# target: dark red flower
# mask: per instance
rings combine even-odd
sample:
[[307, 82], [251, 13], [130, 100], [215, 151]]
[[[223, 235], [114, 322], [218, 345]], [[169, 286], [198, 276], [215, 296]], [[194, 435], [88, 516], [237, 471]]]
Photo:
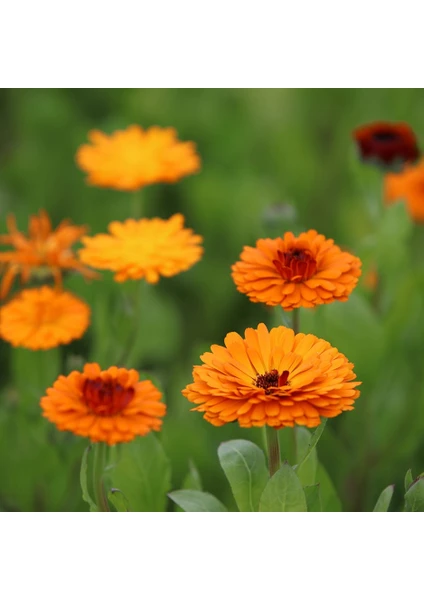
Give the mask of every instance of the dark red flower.
[[401, 123], [376, 122], [356, 128], [353, 132], [353, 136], [358, 146], [361, 157], [365, 162], [376, 162], [390, 168], [396, 165], [402, 165], [407, 162], [413, 162], [417, 160], [420, 154], [415, 135], [413, 131], [407, 123]]

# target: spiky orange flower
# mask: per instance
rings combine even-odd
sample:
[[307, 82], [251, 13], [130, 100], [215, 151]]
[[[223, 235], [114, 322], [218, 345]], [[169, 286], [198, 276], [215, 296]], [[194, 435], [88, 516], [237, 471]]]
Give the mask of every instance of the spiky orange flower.
[[203, 248], [199, 245], [203, 237], [193, 234], [192, 229], [183, 229], [184, 217], [180, 214], [176, 214], [166, 221], [159, 218], [135, 220], [130, 218], [124, 222], [112, 222], [108, 228], [111, 235], [101, 234], [91, 237], [84, 237], [82, 241], [86, 245], [79, 253], [81, 261], [93, 267], [115, 271], [115, 281], [122, 282], [128, 279], [138, 279], [145, 278], [148, 283], [157, 283], [160, 276], [170, 277], [188, 269], [200, 259], [203, 253]]
[[332, 239], [327, 239], [312, 229], [296, 238], [291, 232], [286, 232], [283, 238], [258, 240], [255, 248], [245, 246], [238, 262], [232, 266], [232, 276], [238, 290], [248, 296], [252, 302], [262, 302], [271, 306], [281, 305], [287, 311], [301, 307], [313, 307], [317, 305], [330, 303], [335, 300], [346, 301], [356, 285], [361, 272], [361, 261], [350, 253], [341, 251]]
[[73, 270], [79, 271], [86, 277], [95, 277], [94, 273], [82, 265], [70, 247], [82, 237], [87, 231], [87, 227], [73, 225], [67, 220], [62, 221], [57, 228], [53, 231], [50, 219], [44, 210], [40, 210], [39, 215], [34, 215], [30, 217], [27, 237], [17, 229], [15, 217], [10, 214], [7, 219], [9, 233], [5, 235], [0, 235], [0, 243], [14, 246], [14, 250], [0, 252], [0, 272], [4, 271], [3, 277], [0, 288], [0, 297], [4, 298], [8, 293], [16, 276], [20, 274], [22, 283], [27, 283], [32, 275], [41, 279], [47, 276], [53, 276], [57, 285], [60, 285], [62, 278], [62, 271]]
[[406, 166], [402, 172], [398, 173], [387, 173], [384, 180], [384, 199], [386, 204], [390, 204], [400, 200], [404, 200], [408, 211], [414, 221], [419, 222], [424, 222], [424, 160], [421, 160], [416, 166], [410, 165]]
[[77, 435], [88, 437], [93, 442], [103, 441], [110, 445], [130, 441], [138, 435], [144, 436], [152, 430], [159, 431], [162, 424], [161, 418], [166, 414], [166, 406], [161, 401], [162, 394], [150, 380], [139, 381], [138, 371], [114, 366], [102, 371], [97, 363], [91, 363], [84, 366], [83, 372], [74, 371], [66, 376], [61, 375], [47, 391], [40, 403], [43, 410], [43, 416], [56, 425], [59, 430], [70, 431]]
[[267, 425], [274, 428], [291, 427], [295, 424], [313, 427], [318, 426], [321, 417], [335, 417], [343, 411], [352, 410], [355, 399], [359, 396], [352, 365], [345, 356], [327, 342], [313, 335], [300, 333], [295, 335], [294, 331], [282, 326], [269, 330], [262, 322], [256, 329], [250, 328], [246, 329], [244, 338], [234, 332], [228, 334], [224, 340], [225, 346], [214, 345], [201, 358], [204, 364], [194, 367], [193, 373], [194, 383], [189, 384], [182, 392], [189, 401], [199, 405], [191, 410], [204, 412], [204, 419], [217, 426], [237, 421], [241, 427], [263, 426]]
[[82, 145], [77, 152], [76, 159], [78, 166], [88, 174], [87, 182], [92, 185], [113, 188], [126, 191], [137, 190], [147, 185], [161, 182], [168, 183], [176, 182], [183, 177], [197, 172], [200, 168], [200, 160], [193, 142], [179, 142], [174, 128], [166, 128], [152, 127], [145, 131], [139, 125], [132, 125], [125, 130], [114, 132], [109, 136], [99, 131], [91, 131], [88, 135], [91, 145]]
[[63, 344], [67, 344], [73, 340], [81, 337], [88, 327], [90, 320], [90, 309], [87, 304], [68, 292], [55, 290], [47, 286], [25, 290], [5, 305], [0, 308], [0, 336], [14, 346], [24, 347], [32, 350], [47, 349]]

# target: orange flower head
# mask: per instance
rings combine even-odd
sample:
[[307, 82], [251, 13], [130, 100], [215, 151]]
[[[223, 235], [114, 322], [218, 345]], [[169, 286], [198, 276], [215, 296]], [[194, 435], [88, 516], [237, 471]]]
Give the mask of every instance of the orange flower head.
[[152, 127], [145, 131], [139, 125], [132, 125], [125, 130], [114, 132], [109, 136], [99, 131], [91, 131], [88, 137], [92, 145], [83, 145], [77, 150], [76, 161], [79, 167], [88, 174], [87, 182], [92, 185], [127, 191], [137, 190], [145, 186], [156, 183], [173, 183], [188, 175], [198, 172], [200, 168], [200, 160], [193, 142], [180, 142], [177, 138], [177, 134], [174, 128], [166, 128]]
[[122, 282], [128, 279], [138, 279], [145, 278], [148, 283], [157, 283], [160, 276], [170, 277], [188, 269], [200, 259], [203, 253], [203, 249], [200, 245], [203, 237], [193, 234], [192, 229], [183, 229], [184, 217], [180, 214], [176, 214], [166, 221], [159, 218], [135, 220], [129, 219], [123, 222], [112, 222], [108, 227], [110, 234], [100, 234], [93, 237], [84, 237], [82, 241], [86, 247], [78, 251], [81, 261], [93, 267], [115, 271], [115, 281]]
[[407, 162], [412, 162], [417, 160], [420, 155], [420, 153], [414, 132], [408, 124], [404, 123], [375, 122], [358, 128], [354, 130], [353, 136], [357, 144], [362, 159], [366, 162], [376, 162], [384, 167], [389, 168], [397, 167]]
[[24, 290], [16, 297], [0, 308], [0, 337], [4, 339], [16, 347], [22, 347], [34, 350], [45, 350], [65, 344], [81, 337], [89, 326], [90, 318], [90, 309], [87, 304], [68, 292], [55, 290], [46, 286], [38, 288]]
[[386, 204], [390, 204], [400, 200], [404, 200], [408, 211], [412, 219], [417, 222], [424, 222], [424, 160], [420, 160], [416, 166], [411, 165], [407, 165], [401, 173], [389, 173], [385, 175], [384, 186], [384, 200]]
[[16, 275], [20, 274], [22, 283], [27, 283], [32, 275], [41, 278], [53, 276], [57, 285], [60, 286], [62, 279], [62, 271], [75, 270], [81, 273], [86, 277], [96, 277], [94, 273], [82, 265], [70, 247], [82, 237], [87, 231], [87, 227], [73, 225], [68, 221], [62, 221], [56, 229], [52, 229], [51, 222], [46, 212], [41, 210], [38, 216], [31, 216], [29, 220], [29, 227], [27, 237], [17, 229], [14, 215], [9, 215], [7, 221], [9, 233], [5, 235], [0, 235], [0, 243], [12, 245], [16, 249], [0, 253], [0, 271], [5, 270], [0, 287], [0, 298], [4, 298], [9, 292]]
[[312, 229], [296, 238], [292, 232], [286, 232], [283, 238], [258, 240], [255, 248], [245, 246], [238, 262], [232, 266], [232, 276], [238, 290], [248, 296], [252, 302], [261, 302], [271, 306], [281, 305], [287, 311], [301, 307], [313, 307], [317, 305], [330, 303], [335, 300], [346, 301], [356, 285], [361, 272], [361, 261], [350, 253], [341, 251], [332, 239], [327, 239]]
[[162, 424], [161, 418], [166, 414], [166, 405], [160, 401], [163, 394], [149, 380], [139, 381], [138, 371], [114, 366], [102, 371], [97, 363], [91, 363], [84, 366], [83, 372], [74, 371], [66, 376], [61, 375], [47, 391], [40, 403], [43, 410], [43, 416], [56, 425], [59, 430], [70, 431], [77, 435], [87, 437], [93, 442], [105, 442], [110, 445], [130, 441], [139, 435], [144, 436], [152, 430], [159, 431]]
[[228, 334], [225, 339], [225, 346], [215, 345], [201, 357], [204, 364], [194, 367], [193, 374], [194, 382], [186, 386], [182, 393], [189, 401], [199, 405], [191, 410], [203, 412], [206, 420], [217, 426], [236, 421], [242, 427], [260, 427], [267, 425], [274, 428], [291, 427], [295, 424], [313, 427], [319, 425], [321, 417], [335, 417], [343, 411], [352, 410], [354, 402], [359, 395], [352, 365], [345, 356], [327, 342], [313, 335], [300, 333], [296, 335], [293, 330], [282, 326], [269, 330], [262, 322], [256, 329], [250, 328], [246, 329], [244, 338], [234, 332]]

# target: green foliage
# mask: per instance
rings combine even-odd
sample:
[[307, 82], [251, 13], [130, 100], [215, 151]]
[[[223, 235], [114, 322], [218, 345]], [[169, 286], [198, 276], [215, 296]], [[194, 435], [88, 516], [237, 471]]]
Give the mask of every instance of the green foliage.
[[268, 482], [261, 496], [259, 507], [259, 512], [307, 512], [307, 504], [304, 491], [301, 483], [294, 470], [288, 463], [284, 463]]
[[405, 501], [405, 511], [412, 512], [424, 512], [424, 475], [420, 475], [410, 486], [406, 492], [404, 497]]
[[321, 423], [314, 431], [312, 435], [307, 429], [299, 427], [295, 427], [296, 453], [296, 460], [297, 464], [295, 468], [297, 475], [304, 486], [313, 485], [316, 480], [316, 473], [318, 461], [317, 457], [316, 446], [324, 430], [327, 419], [322, 419]]
[[304, 487], [304, 491], [307, 505], [307, 512], [322, 512], [322, 503], [320, 489], [320, 485], [318, 482], [317, 484]]
[[80, 481], [82, 492], [82, 496], [83, 500], [89, 504], [90, 510], [92, 512], [98, 512], [99, 508], [91, 497], [89, 490], [88, 477], [88, 458], [89, 452], [93, 449], [90, 444], [85, 450], [82, 458], [80, 476]]
[[227, 512], [226, 508], [219, 500], [209, 493], [196, 490], [179, 490], [168, 494], [173, 501], [186, 512]]
[[374, 508], [374, 512], [387, 512], [394, 492], [394, 485], [390, 485], [382, 491], [380, 495]]

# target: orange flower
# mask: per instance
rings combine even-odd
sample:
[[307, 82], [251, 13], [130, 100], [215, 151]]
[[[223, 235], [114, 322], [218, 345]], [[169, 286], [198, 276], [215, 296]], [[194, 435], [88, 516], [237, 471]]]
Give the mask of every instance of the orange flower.
[[109, 136], [99, 131], [91, 131], [88, 136], [92, 145], [82, 145], [76, 153], [76, 162], [81, 169], [88, 173], [87, 182], [92, 185], [113, 188], [126, 191], [137, 190], [147, 185], [161, 182], [170, 183], [176, 182], [183, 177], [197, 172], [200, 168], [200, 158], [196, 153], [195, 144], [191, 142], [178, 142], [176, 131], [172, 128], [162, 129], [158, 127], [152, 127], [145, 131], [139, 125], [133, 125], [122, 131], [117, 131]]
[[201, 355], [203, 365], [194, 367], [193, 374], [194, 382], [181, 391], [189, 401], [199, 405], [191, 410], [204, 412], [204, 419], [217, 426], [237, 421], [241, 427], [263, 426], [267, 425], [277, 429], [284, 427], [292, 427], [296, 424], [311, 427], [319, 425], [321, 417], [335, 417], [343, 411], [353, 410], [354, 401], [359, 395], [352, 365], [345, 356], [327, 342], [313, 335], [297, 334], [292, 330], [282, 326], [269, 330], [262, 322], [257, 329], [249, 328], [245, 330], [245, 339], [233, 331], [225, 337], [225, 347], [213, 344], [211, 351]]
[[401, 200], [405, 200], [407, 209], [413, 220], [417, 222], [424, 222], [424, 160], [422, 160], [415, 166], [409, 165], [405, 167], [403, 171], [399, 173], [387, 173], [384, 180], [384, 198], [386, 205]]
[[25, 290], [7, 304], [0, 308], [0, 336], [14, 346], [24, 347], [32, 350], [47, 349], [63, 344], [67, 344], [73, 340], [81, 337], [87, 329], [90, 319], [90, 309], [88, 305], [70, 293], [55, 290], [43, 285], [43, 287]]
[[252, 302], [262, 302], [272, 306], [280, 305], [287, 311], [301, 307], [313, 307], [317, 305], [330, 303], [335, 300], [346, 301], [356, 285], [361, 272], [361, 261], [350, 253], [341, 251], [332, 239], [327, 239], [312, 229], [296, 238], [291, 232], [286, 232], [283, 238], [258, 240], [255, 248], [245, 246], [239, 261], [232, 266], [232, 276], [239, 292], [246, 294]]
[[148, 380], [140, 381], [137, 370], [121, 368], [114, 366], [102, 371], [97, 363], [84, 365], [83, 373], [74, 371], [67, 376], [61, 375], [47, 391], [40, 403], [43, 410], [43, 416], [56, 425], [59, 430], [70, 431], [77, 435], [88, 437], [93, 442], [103, 441], [110, 445], [130, 441], [137, 435], [144, 436], [152, 430], [159, 431], [162, 424], [161, 418], [166, 414], [166, 406], [160, 400], [163, 394]]
[[160, 276], [170, 277], [188, 269], [200, 259], [203, 253], [203, 248], [199, 245], [202, 240], [201, 236], [193, 234], [192, 229], [183, 229], [184, 217], [180, 214], [176, 214], [168, 220], [163, 220], [158, 218], [137, 220], [129, 219], [124, 222], [112, 222], [108, 228], [111, 235], [101, 234], [91, 237], [84, 237], [82, 241], [86, 245], [79, 253], [81, 261], [93, 267], [115, 271], [115, 281], [122, 282], [128, 279], [138, 279], [145, 278], [148, 283], [157, 283]]
[[362, 126], [354, 130], [353, 136], [358, 146], [361, 156], [364, 161], [375, 161], [385, 167], [394, 167], [396, 163], [400, 164], [417, 160], [420, 154], [414, 132], [408, 124], [404, 123], [375, 122], [367, 125]]
[[15, 250], [0, 252], [0, 272], [4, 269], [4, 274], [0, 288], [0, 297], [4, 298], [8, 293], [16, 276], [20, 273], [22, 283], [27, 283], [32, 275], [41, 278], [48, 276], [53, 276], [57, 285], [61, 285], [62, 275], [62, 270], [75, 270], [80, 272], [86, 277], [95, 277], [95, 274], [80, 263], [71, 249], [72, 244], [78, 241], [83, 234], [87, 232], [87, 227], [71, 225], [69, 221], [62, 221], [53, 232], [50, 220], [46, 212], [41, 210], [38, 216], [30, 216], [28, 233], [27, 237], [17, 229], [15, 217], [10, 214], [7, 220], [9, 234], [0, 235], [0, 243], [7, 244], [14, 246]]

